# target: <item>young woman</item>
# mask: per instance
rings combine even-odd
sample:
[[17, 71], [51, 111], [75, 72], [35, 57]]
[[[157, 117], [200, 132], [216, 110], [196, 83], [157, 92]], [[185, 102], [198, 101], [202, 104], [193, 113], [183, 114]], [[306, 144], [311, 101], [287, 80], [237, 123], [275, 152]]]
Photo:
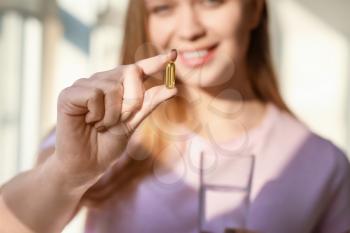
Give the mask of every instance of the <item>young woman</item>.
[[[98, 73], [87, 79], [80, 79], [61, 93], [58, 103], [58, 118], [56, 130], [44, 143], [38, 166], [16, 177], [3, 186], [1, 193], [0, 211], [0, 229], [9, 232], [60, 232], [82, 205], [89, 206], [86, 233], [137, 232], [187, 232], [233, 232], [244, 231], [274, 233], [301, 233], [306, 232], [343, 233], [350, 231], [350, 167], [345, 155], [330, 142], [314, 134], [293, 115], [281, 98], [271, 62], [269, 43], [267, 6], [264, 0], [131, 0], [127, 16], [121, 66], [109, 71]], [[164, 87], [161, 73], [168, 62], [176, 60], [176, 88], [170, 89]]]

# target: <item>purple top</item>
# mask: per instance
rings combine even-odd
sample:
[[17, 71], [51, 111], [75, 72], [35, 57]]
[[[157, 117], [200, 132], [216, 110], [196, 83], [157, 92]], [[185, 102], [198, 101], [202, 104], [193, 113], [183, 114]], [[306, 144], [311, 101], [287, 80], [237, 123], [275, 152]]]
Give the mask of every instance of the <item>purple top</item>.
[[125, 198], [111, 201], [98, 210], [94, 209], [89, 210], [85, 233], [186, 233], [209, 232], [222, 233], [228, 228], [243, 228], [262, 233], [303, 233], [309, 232], [332, 233], [343, 233], [350, 230], [350, 165], [343, 152], [330, 142], [316, 135], [294, 118], [270, 104], [263, 122], [259, 126], [240, 137], [225, 142], [217, 143], [215, 139], [207, 140], [196, 134], [188, 132], [186, 139], [177, 141], [167, 149], [169, 166], [162, 166], [155, 162], [153, 175], [144, 178], [135, 191]]

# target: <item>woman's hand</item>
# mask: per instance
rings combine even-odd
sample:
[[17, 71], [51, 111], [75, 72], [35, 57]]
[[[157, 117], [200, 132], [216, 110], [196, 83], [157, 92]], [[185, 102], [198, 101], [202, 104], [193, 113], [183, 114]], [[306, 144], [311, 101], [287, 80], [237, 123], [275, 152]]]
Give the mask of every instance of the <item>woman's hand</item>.
[[120, 66], [110, 71], [98, 73], [87, 79], [80, 79], [60, 93], [58, 104], [57, 138], [55, 155], [59, 165], [74, 183], [82, 184], [99, 176], [122, 154], [126, 147], [129, 139], [135, 129], [152, 110], [161, 103], [177, 93], [177, 89], [168, 89], [163, 85], [157, 86], [145, 91], [143, 83], [148, 76], [163, 70], [168, 61], [175, 60], [177, 55], [176, 50], [168, 53], [143, 60], [131, 65]]

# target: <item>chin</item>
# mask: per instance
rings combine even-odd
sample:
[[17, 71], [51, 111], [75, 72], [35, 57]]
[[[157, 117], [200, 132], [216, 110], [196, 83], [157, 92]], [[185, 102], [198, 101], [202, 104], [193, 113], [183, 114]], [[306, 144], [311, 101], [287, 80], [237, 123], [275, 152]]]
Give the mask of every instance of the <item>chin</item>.
[[184, 85], [189, 85], [195, 87], [207, 88], [212, 87], [221, 86], [227, 84], [228, 86], [230, 81], [233, 77], [234, 73], [234, 67], [232, 64], [228, 64], [224, 65], [221, 62], [221, 69], [219, 64], [215, 64], [207, 65], [199, 68], [188, 70], [190, 69], [181, 69], [180, 66], [178, 70], [179, 78]]

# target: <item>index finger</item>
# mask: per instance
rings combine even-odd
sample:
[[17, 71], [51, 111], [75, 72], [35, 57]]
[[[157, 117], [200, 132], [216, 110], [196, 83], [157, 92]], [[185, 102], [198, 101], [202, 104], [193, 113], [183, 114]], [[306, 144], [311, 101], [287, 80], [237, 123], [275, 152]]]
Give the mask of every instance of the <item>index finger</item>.
[[141, 60], [135, 63], [138, 67], [142, 69], [144, 75], [151, 75], [156, 73], [164, 69], [165, 65], [170, 61], [175, 61], [177, 57], [177, 51], [174, 49], [173, 48], [170, 52], [149, 58]]

